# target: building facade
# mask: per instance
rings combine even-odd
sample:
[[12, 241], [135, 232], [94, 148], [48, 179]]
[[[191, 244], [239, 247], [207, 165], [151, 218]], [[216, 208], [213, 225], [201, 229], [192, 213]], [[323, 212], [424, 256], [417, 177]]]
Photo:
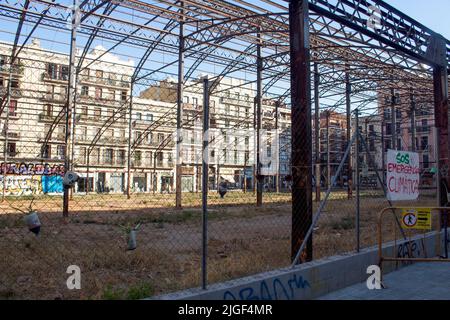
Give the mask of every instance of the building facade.
[[[75, 188], [75, 193], [116, 193], [131, 192], [173, 192], [175, 186], [176, 144], [177, 132], [176, 113], [177, 107], [176, 82], [168, 78], [136, 94], [132, 92], [131, 80], [134, 70], [134, 61], [120, 59], [99, 46], [90, 51], [78, 66], [75, 102], [69, 120], [70, 135], [66, 134], [67, 83], [69, 75], [68, 56], [43, 49], [38, 40], [21, 50], [19, 58], [10, 69], [11, 45], [0, 45], [0, 80], [3, 104], [7, 107], [1, 117], [2, 187], [5, 194], [20, 194], [33, 192], [61, 193], [65, 159], [70, 158], [71, 168], [81, 176]], [[238, 79], [225, 78], [216, 84], [211, 78], [216, 93], [210, 97], [209, 170], [210, 188], [216, 188], [221, 181], [227, 181], [231, 188], [254, 189], [256, 144], [254, 87]], [[201, 186], [203, 93], [201, 77], [187, 82], [183, 98], [183, 140], [181, 157], [182, 169], [182, 190], [188, 192], [199, 191]], [[289, 172], [290, 136], [290, 111], [285, 106], [264, 98], [261, 115], [264, 156], [275, 161], [264, 162], [262, 166], [267, 185], [275, 188]]]

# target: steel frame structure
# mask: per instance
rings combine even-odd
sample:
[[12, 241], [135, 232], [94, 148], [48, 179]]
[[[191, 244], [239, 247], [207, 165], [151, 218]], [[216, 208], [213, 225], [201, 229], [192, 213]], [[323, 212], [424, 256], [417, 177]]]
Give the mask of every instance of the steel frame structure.
[[[323, 106], [330, 110], [337, 109], [350, 114], [352, 108], [362, 110], [394, 90], [404, 97], [434, 102], [435, 123], [439, 133], [439, 167], [449, 165], [448, 92], [448, 72], [450, 68], [450, 41], [444, 38], [381, 0], [308, 0], [295, 0], [280, 2], [269, 0], [214, 0], [161, 0], [149, 2], [142, 0], [85, 0], [80, 3], [49, 0], [0, 0], [0, 17], [18, 22], [11, 59], [12, 64], [37, 29], [62, 30], [72, 17], [73, 5], [79, 5], [80, 19], [69, 40], [74, 48], [78, 45], [74, 36], [85, 39], [82, 52], [78, 56], [73, 49], [69, 54], [73, 65], [68, 82], [68, 88], [75, 88], [85, 57], [96, 41], [106, 41], [111, 44], [104, 54], [126, 47], [147, 48], [139, 59], [130, 82], [131, 88], [151, 84], [155, 75], [173, 67], [178, 67], [176, 125], [178, 129], [188, 128], [191, 124], [183, 122], [182, 96], [189, 79], [205, 65], [215, 65], [221, 70], [210, 80], [209, 95], [221, 95], [218, 85], [224, 77], [245, 72], [253, 75], [245, 82], [257, 86], [256, 105], [259, 112], [262, 95], [291, 106], [292, 116], [292, 156], [293, 198], [292, 257], [296, 255], [312, 220], [312, 144], [310, 140], [311, 134], [311, 103], [316, 102], [316, 112]], [[51, 132], [60, 121], [66, 120], [66, 141], [69, 145], [74, 126], [71, 120], [77, 98], [75, 94], [67, 100], [66, 107], [52, 126]], [[171, 54], [175, 58], [160, 68], [152, 68], [150, 60], [153, 55], [163, 53]], [[133, 92], [116, 113], [127, 111], [130, 130]], [[92, 141], [92, 147], [116, 118], [114, 114]], [[129, 140], [127, 172], [131, 169], [130, 157], [138, 141], [133, 143]], [[303, 260], [312, 259], [312, 245], [308, 243]], [[181, 186], [177, 184], [177, 207], [181, 207]], [[315, 72], [314, 99], [311, 98], [311, 76]], [[3, 96], [0, 113], [4, 111], [9, 97]], [[449, 184], [448, 177], [440, 177], [440, 186]], [[259, 206], [263, 200], [259, 184], [257, 202]], [[67, 154], [66, 170], [71, 169], [70, 154]], [[32, 27], [26, 34], [22, 31], [25, 24]], [[439, 205], [446, 204], [442, 191]], [[397, 107], [410, 109], [410, 102]], [[256, 128], [261, 127], [258, 112]], [[159, 148], [163, 148], [169, 141], [163, 141]], [[182, 142], [179, 136], [177, 146]]]

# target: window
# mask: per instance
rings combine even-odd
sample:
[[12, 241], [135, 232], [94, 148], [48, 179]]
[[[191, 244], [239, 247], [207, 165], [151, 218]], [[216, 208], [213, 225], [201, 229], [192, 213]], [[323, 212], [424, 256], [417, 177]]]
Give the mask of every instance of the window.
[[386, 140], [385, 143], [385, 149], [386, 151], [390, 149], [392, 149], [392, 147], [391, 140]]
[[109, 92], [109, 99], [111, 100], [115, 100], [115, 90], [110, 89]]
[[430, 166], [429, 160], [429, 156], [428, 154], [424, 154], [423, 157], [423, 167], [424, 169], [428, 169]]
[[10, 100], [9, 109], [8, 107], [9, 116], [15, 117], [16, 115], [17, 117], [17, 101], [15, 100]]
[[147, 151], [146, 154], [146, 162], [148, 166], [151, 166], [153, 162], [153, 152], [151, 151]]
[[245, 151], [244, 159], [245, 163], [248, 163], [249, 159], [249, 151]]
[[138, 121], [142, 120], [142, 114], [138, 112], [137, 114], [136, 112], [136, 120]]
[[86, 141], [87, 139], [87, 127], [81, 127], [80, 130], [80, 138], [82, 141]]
[[3, 68], [7, 63], [7, 57], [3, 55], [1, 55], [0, 58], [0, 69], [4, 69]]
[[94, 111], [94, 118], [97, 120], [101, 118], [101, 112], [102, 114], [101, 109], [102, 108], [95, 108]]
[[83, 116], [87, 116], [88, 114], [88, 107], [86, 106], [82, 106], [81, 109], [81, 115]]
[[210, 113], [214, 113], [216, 112], [215, 107], [215, 100], [211, 100], [210, 103]]
[[127, 91], [122, 91], [121, 94], [121, 99], [122, 101], [126, 101], [127, 99]]
[[157, 138], [158, 136], [158, 143], [162, 143], [164, 140], [164, 134], [160, 133], [159, 132]]
[[103, 78], [103, 71], [101, 70], [96, 70], [96, 76], [97, 80], [102, 80]]
[[113, 164], [113, 149], [107, 148], [108, 149], [104, 149], [104, 155], [103, 153], [104, 163], [107, 164]]
[[12, 88], [16, 89], [20, 87], [19, 82], [18, 80], [13, 79], [11, 82], [11, 88]]
[[81, 91], [81, 96], [87, 97], [89, 94], [89, 87], [87, 86], [82, 86]]
[[134, 158], [134, 165], [137, 166], [141, 166], [142, 154], [142, 152], [140, 151], [135, 151]]
[[81, 147], [80, 150], [78, 157], [78, 162], [81, 164], [85, 164], [86, 160], [86, 154], [87, 148], [85, 147]]
[[108, 77], [108, 84], [112, 85], [116, 85], [116, 82], [117, 78], [115, 74], [111, 73], [110, 73]]
[[373, 138], [369, 140], [369, 148], [370, 152], [374, 152], [375, 150], [375, 141]]
[[103, 92], [102, 88], [98, 87], [96, 87], [95, 92], [95, 98], [98, 99], [102, 99]]
[[57, 158], [61, 160], [65, 158], [65, 149], [66, 151], [65, 145], [58, 145], [57, 148]]
[[147, 113], [146, 116], [146, 121], [149, 122], [153, 122], [153, 114], [151, 114]]
[[428, 136], [423, 136], [422, 138], [421, 136], [420, 142], [421, 140], [420, 146], [420, 150], [422, 150], [422, 151], [427, 149], [428, 147]]
[[194, 106], [195, 107], [199, 106], [198, 105], [198, 98], [193, 97], [192, 99], [192, 103]]
[[392, 135], [392, 125], [391, 123], [387, 123], [386, 126], [386, 135]]
[[189, 97], [188, 96], [184, 96], [183, 99], [183, 103], [188, 104], [189, 104]]
[[135, 141], [139, 141], [139, 143], [141, 142], [142, 134], [142, 132], [140, 131], [136, 131], [135, 134]]
[[117, 164], [120, 165], [124, 165], [125, 163], [125, 150], [118, 150], [117, 153]]
[[163, 152], [158, 152], [157, 155], [157, 166], [162, 167], [163, 165], [163, 159], [164, 157]]
[[50, 79], [57, 79], [58, 77], [58, 68], [57, 64], [51, 63], [50, 62], [47, 66], [47, 74]]
[[42, 158], [47, 159], [49, 159], [51, 156], [51, 145], [47, 144], [45, 144], [44, 146], [43, 144], [42, 151]]
[[147, 138], [148, 144], [152, 144], [153, 142], [153, 133], [148, 133]]
[[67, 66], [61, 66], [60, 71], [60, 79], [66, 81], [69, 79], [69, 67]]
[[16, 147], [16, 143], [8, 143], [7, 148], [9, 158], [10, 157], [16, 157], [17, 153]]

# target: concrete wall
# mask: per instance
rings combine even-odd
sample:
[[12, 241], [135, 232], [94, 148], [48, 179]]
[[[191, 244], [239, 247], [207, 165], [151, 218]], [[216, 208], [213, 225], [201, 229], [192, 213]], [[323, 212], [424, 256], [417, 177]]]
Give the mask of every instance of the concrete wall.
[[[357, 253], [331, 257], [300, 265], [295, 268], [284, 268], [248, 277], [208, 286], [208, 291], [197, 288], [157, 297], [154, 299], [197, 300], [286, 300], [313, 299], [348, 286], [366, 281], [369, 276], [366, 272], [368, 266], [378, 264], [378, 250], [375, 246]], [[443, 233], [430, 233], [424, 236], [413, 238], [411, 252], [413, 257], [432, 257], [442, 254], [443, 242]], [[408, 244], [400, 240], [395, 248], [394, 243], [388, 243], [383, 246], [384, 256], [409, 257]], [[396, 269], [395, 263], [383, 263], [384, 274]], [[407, 264], [399, 263], [398, 268]]]

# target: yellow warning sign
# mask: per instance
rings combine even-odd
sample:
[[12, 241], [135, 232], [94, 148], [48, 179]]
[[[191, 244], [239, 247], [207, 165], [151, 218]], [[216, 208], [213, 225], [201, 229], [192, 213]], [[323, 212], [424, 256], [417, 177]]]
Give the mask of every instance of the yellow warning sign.
[[422, 208], [420, 209], [402, 209], [402, 227], [405, 229], [431, 230], [432, 226], [431, 213], [431, 208]]

